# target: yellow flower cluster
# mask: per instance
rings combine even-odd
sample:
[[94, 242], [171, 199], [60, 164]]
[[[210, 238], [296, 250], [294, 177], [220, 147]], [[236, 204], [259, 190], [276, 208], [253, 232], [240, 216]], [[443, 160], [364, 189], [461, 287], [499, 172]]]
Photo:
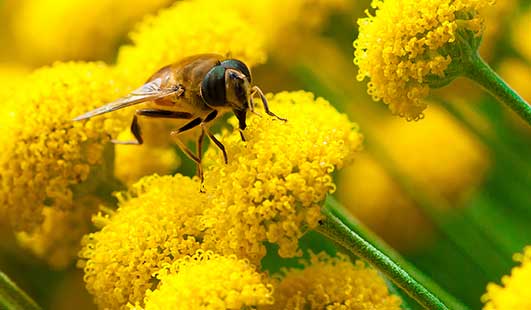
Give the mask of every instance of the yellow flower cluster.
[[172, 0], [97, 1], [83, 0], [79, 1], [59, 0], [23, 0], [14, 8], [12, 19], [15, 43], [18, 53], [15, 57], [21, 57], [26, 61], [37, 65], [42, 64], [48, 64], [58, 60], [109, 60], [129, 29], [139, 18], [168, 4]]
[[401, 300], [396, 296], [390, 295], [386, 284], [375, 269], [369, 268], [361, 261], [352, 264], [347, 257], [340, 254], [336, 257], [331, 257], [324, 253], [311, 256], [310, 263], [302, 270], [295, 269], [285, 270], [282, 280], [278, 281], [275, 286], [275, 304], [268, 309], [300, 310], [311, 309], [342, 310], [353, 309], [394, 310], [400, 309]]
[[[291, 257], [297, 254], [298, 240], [306, 230], [316, 227], [321, 216], [319, 208], [327, 193], [333, 192], [335, 188], [331, 174], [336, 168], [340, 168], [351, 159], [354, 153], [361, 145], [362, 138], [355, 124], [351, 123], [344, 114], [340, 114], [325, 100], [321, 98], [315, 99], [313, 93], [300, 92], [284, 92], [268, 97], [270, 105], [277, 115], [289, 119], [285, 122], [265, 117], [252, 116], [248, 120], [248, 127], [244, 132], [247, 142], [242, 142], [238, 131], [226, 132], [221, 139], [228, 151], [228, 164], [224, 164], [222, 157], [217, 149], [211, 147], [206, 154], [205, 186], [217, 208], [208, 209], [209, 217], [217, 220], [207, 224], [218, 233], [206, 236], [204, 242], [219, 245], [226, 254], [234, 254], [256, 261], [261, 259], [265, 253], [264, 241], [279, 244], [279, 254], [284, 257]], [[236, 120], [232, 118], [233, 126]]]
[[30, 231], [43, 221], [43, 207], [51, 207], [65, 210], [71, 208], [74, 201], [73, 186], [86, 181], [91, 172], [91, 166], [102, 162], [104, 144], [125, 126], [119, 112], [109, 117], [100, 117], [83, 123], [70, 121], [73, 117], [103, 104], [121, 95], [121, 85], [113, 76], [112, 70], [101, 63], [64, 63], [40, 69], [28, 76], [17, 87], [13, 95], [4, 103], [8, 110], [3, 116], [3, 130], [10, 134], [3, 134], [0, 140], [2, 151], [0, 155], [0, 208], [5, 208], [16, 230]]
[[492, 283], [488, 284], [486, 294], [482, 296], [482, 301], [485, 303], [484, 310], [495, 310], [518, 309], [531, 309], [531, 287], [529, 284], [531, 280], [531, 246], [527, 246], [522, 254], [518, 254], [514, 255], [514, 260], [521, 263], [521, 265], [513, 268], [510, 276], [505, 276], [501, 279], [503, 286]]
[[[401, 119], [393, 118], [381, 124], [373, 137], [382, 147], [399, 171], [424, 189], [431, 189], [449, 201], [456, 203], [481, 182], [489, 165], [487, 150], [444, 110], [433, 105], [428, 111], [430, 117], [421, 122], [408, 123]], [[357, 158], [353, 165], [346, 168], [340, 175], [339, 199], [361, 220], [395, 247], [404, 250], [410, 250], [420, 244], [432, 228], [412, 200], [373, 157], [365, 155]], [[402, 221], [395, 221], [398, 216]]]
[[170, 8], [160, 11], [157, 16], [145, 18], [130, 35], [133, 44], [121, 47], [118, 56], [118, 68], [128, 77], [133, 79], [132, 84], [139, 84], [163, 66], [173, 63], [187, 56], [203, 53], [216, 53], [233, 57], [244, 61], [247, 65], [252, 66], [265, 61], [264, 39], [237, 11], [227, 10], [222, 3], [209, 0], [196, 0], [194, 1], [179, 1]]
[[[422, 112], [426, 107], [426, 103], [421, 100], [428, 95], [430, 87], [438, 87], [446, 85], [459, 74], [458, 58], [461, 54], [460, 44], [464, 37], [478, 38], [482, 35], [483, 23], [478, 11], [493, 1], [481, 0], [427, 0], [423, 1], [405, 0], [386, 1], [372, 0], [372, 7], [376, 9], [375, 14], [359, 20], [359, 36], [354, 43], [355, 51], [354, 63], [360, 67], [357, 77], [359, 81], [369, 78], [368, 93], [377, 101], [381, 99], [387, 104], [392, 112], [410, 120], [422, 119]], [[449, 67], [453, 61], [455, 66]]]
[[160, 177], [155, 176], [144, 178], [134, 185], [128, 194], [119, 195], [119, 209], [111, 214], [99, 214], [93, 219], [96, 225], [102, 227], [101, 231], [83, 237], [79, 263], [86, 273], [84, 277], [88, 291], [95, 296], [96, 303], [102, 308], [118, 309], [125, 306], [128, 302], [134, 304], [143, 300], [145, 291], [151, 287], [153, 279], [152, 275], [166, 264], [185, 255], [192, 255], [200, 246], [204, 226], [201, 222], [200, 215], [207, 202], [205, 195], [199, 194], [199, 183], [184, 176], [177, 175]]
[[273, 298], [272, 285], [267, 283], [266, 277], [257, 272], [255, 267], [246, 260], [239, 259], [235, 256], [221, 256], [209, 251], [199, 251], [192, 256], [186, 256], [165, 267], [156, 273], [160, 283], [159, 288], [153, 291], [149, 290], [146, 292], [145, 305], [145, 310], [182, 309], [196, 310], [203, 309], [219, 310], [232, 309], [243, 309], [263, 305], [272, 304]]
[[222, 255], [233, 255], [258, 263], [265, 254], [264, 242], [278, 243], [282, 256], [298, 255], [298, 240], [304, 232], [316, 226], [321, 216], [320, 206], [326, 195], [336, 188], [330, 174], [351, 158], [360, 145], [361, 137], [353, 123], [349, 122], [346, 116], [339, 113], [325, 100], [306, 92], [284, 92], [267, 98], [277, 114], [289, 119], [286, 123], [269, 117], [251, 117], [245, 135], [247, 142], [242, 142], [238, 130], [223, 134], [221, 138], [229, 157], [228, 165], [224, 163], [218, 149], [212, 146], [206, 154], [205, 193], [199, 193], [200, 182], [182, 176], [148, 177], [136, 184], [129, 194], [120, 196], [119, 210], [107, 215], [100, 214], [93, 220], [102, 230], [84, 237], [80, 265], [84, 268], [87, 287], [101, 308], [124, 308], [128, 302], [134, 305], [142, 302], [145, 291], [152, 286], [154, 273], [166, 264], [187, 255], [192, 255], [198, 249], [211, 250]]

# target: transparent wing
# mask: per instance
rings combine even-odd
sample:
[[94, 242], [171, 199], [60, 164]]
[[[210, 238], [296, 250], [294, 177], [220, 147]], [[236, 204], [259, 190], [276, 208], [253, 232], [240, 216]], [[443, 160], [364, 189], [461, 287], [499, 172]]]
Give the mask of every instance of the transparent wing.
[[181, 87], [177, 87], [169, 89], [161, 89], [162, 78], [159, 78], [145, 84], [124, 97], [118, 99], [105, 105], [81, 115], [74, 118], [73, 120], [77, 121], [90, 118], [99, 115], [144, 102], [159, 99], [174, 94], [180, 94], [185, 90]]

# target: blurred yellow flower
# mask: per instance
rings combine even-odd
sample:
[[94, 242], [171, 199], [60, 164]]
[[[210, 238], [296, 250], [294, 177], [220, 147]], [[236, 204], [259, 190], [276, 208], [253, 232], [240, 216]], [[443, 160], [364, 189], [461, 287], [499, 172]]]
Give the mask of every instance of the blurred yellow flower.
[[257, 272], [255, 267], [246, 260], [239, 259], [235, 256], [221, 256], [209, 251], [199, 251], [192, 256], [186, 256], [165, 267], [157, 272], [157, 277], [160, 281], [159, 288], [146, 291], [145, 310], [182, 309], [192, 310], [197, 309], [221, 310], [230, 309], [244, 309], [273, 303], [272, 285], [267, 283], [266, 277]]
[[37, 65], [48, 64], [58, 60], [110, 60], [119, 44], [123, 41], [125, 35], [131, 26], [140, 18], [145, 15], [169, 4], [172, 0], [95, 1], [83, 0], [72, 1], [64, 0], [22, 0], [13, 12], [12, 18], [15, 43], [18, 54], [24, 61]]
[[17, 238], [20, 244], [31, 251], [38, 257], [47, 262], [52, 268], [61, 269], [68, 267], [74, 261], [80, 249], [80, 241], [82, 237], [90, 231], [91, 225], [90, 217], [96, 210], [100, 200], [93, 197], [84, 197], [76, 202], [76, 206], [71, 208], [71, 210], [60, 210], [53, 208], [43, 208], [44, 221], [40, 226], [31, 233], [21, 232], [17, 234]]
[[526, 58], [528, 62], [531, 62], [531, 43], [529, 39], [529, 29], [531, 29], [531, 7], [522, 14], [518, 18], [512, 26], [513, 30], [511, 36], [513, 44], [520, 54]]
[[440, 87], [446, 85], [461, 72], [459, 57], [463, 54], [461, 44], [478, 44], [483, 28], [483, 21], [478, 11], [493, 2], [485, 0], [428, 0], [424, 1], [404, 0], [387, 1], [373, 0], [372, 7], [376, 9], [375, 14], [358, 20], [359, 28], [359, 37], [354, 41], [355, 53], [354, 63], [360, 67], [357, 78], [360, 82], [369, 77], [368, 92], [376, 101], [383, 99], [393, 113], [411, 120], [417, 120], [423, 117], [422, 112], [427, 106], [423, 99], [428, 95], [430, 87]]
[[129, 36], [134, 44], [121, 47], [118, 56], [118, 69], [131, 80], [132, 86], [141, 83], [157, 70], [164, 66], [175, 62], [187, 56], [203, 53], [216, 53], [233, 57], [244, 61], [247, 65], [252, 66], [265, 61], [264, 39], [238, 12], [229, 10], [223, 6], [222, 2], [207, 0], [195, 0], [193, 1], [179, 1], [169, 8], [161, 11], [156, 15], [144, 19]]
[[2, 150], [0, 154], [0, 208], [5, 208], [16, 230], [30, 231], [40, 224], [44, 218], [42, 211], [45, 206], [65, 210], [71, 208], [75, 197], [73, 186], [85, 182], [93, 171], [90, 167], [102, 163], [104, 146], [111, 136], [116, 135], [125, 125], [120, 113], [115, 113], [110, 117], [106, 116], [93, 119], [86, 122], [71, 122], [73, 117], [96, 107], [121, 95], [121, 85], [113, 76], [112, 70], [101, 63], [58, 63], [53, 66], [40, 69], [25, 78], [5, 104], [9, 110], [2, 118], [4, 132], [10, 133], [1, 135], [0, 142]]
[[[446, 112], [437, 106], [433, 106], [428, 109], [429, 118], [421, 122], [408, 123], [401, 119], [393, 118], [379, 125], [373, 136], [400, 171], [418, 185], [420, 190], [429, 190], [455, 204], [465, 197], [467, 193], [479, 185], [483, 178], [489, 165], [488, 154], [484, 146]], [[396, 182], [370, 155], [363, 155], [351, 166], [346, 168], [340, 176], [339, 197], [346, 207], [371, 228], [394, 246], [402, 250], [410, 250], [420, 244], [427, 237], [431, 227], [408, 195], [402, 191]], [[395, 221], [399, 217], [402, 221]]]
[[497, 310], [520, 309], [531, 309], [531, 287], [529, 284], [531, 281], [531, 246], [527, 246], [521, 254], [514, 254], [514, 260], [520, 262], [520, 266], [514, 267], [511, 272], [511, 275], [502, 277], [501, 281], [503, 286], [498, 285], [494, 283], [489, 283], [487, 286], [487, 292], [481, 298], [482, 302], [485, 303], [484, 310]]
[[159, 177], [155, 176], [143, 178], [131, 188], [129, 193], [119, 195], [119, 208], [110, 214], [99, 214], [93, 219], [96, 225], [102, 227], [100, 231], [88, 235], [83, 238], [79, 264], [85, 271], [84, 279], [88, 290], [94, 296], [96, 304], [101, 308], [117, 309], [126, 307], [127, 303], [135, 304], [143, 300], [145, 291], [151, 287], [154, 280], [153, 274], [165, 265], [185, 255], [193, 255], [201, 246], [202, 232], [204, 225], [200, 220], [201, 213], [205, 207], [207, 197], [199, 193], [199, 182], [180, 175]]
[[311, 255], [310, 261], [303, 270], [293, 269], [285, 270], [282, 279], [277, 282], [274, 288], [275, 292], [275, 304], [266, 309], [305, 310], [309, 309], [344, 310], [352, 309], [395, 310], [401, 309], [401, 301], [399, 297], [390, 294], [384, 279], [380, 276], [376, 270], [368, 267], [361, 261], [352, 264], [347, 257], [340, 254], [336, 257], [331, 257], [324, 253], [316, 255]]
[[408, 195], [404, 193], [396, 182], [374, 158], [365, 152], [357, 156], [355, 162], [341, 172], [338, 183], [338, 197], [347, 209], [351, 212], [362, 222], [381, 237], [395, 249], [406, 252], [414, 249], [425, 242], [432, 228], [429, 222]]
[[489, 6], [480, 12], [484, 17], [485, 29], [479, 51], [483, 58], [489, 60], [495, 55], [496, 48], [496, 44], [500, 43], [499, 41], [506, 33], [510, 26], [512, 19], [514, 19], [514, 14], [517, 10], [518, 6], [518, 0], [496, 0], [494, 6]]
[[527, 101], [531, 101], [531, 88], [528, 86], [531, 85], [531, 65], [521, 60], [514, 58], [509, 58], [503, 60], [499, 67], [499, 74]]
[[[267, 96], [270, 105], [277, 115], [289, 119], [284, 122], [265, 116], [261, 117], [251, 116], [244, 134], [247, 141], [242, 142], [238, 131], [226, 132], [220, 137], [228, 153], [228, 164], [223, 164], [223, 159], [217, 148], [211, 147], [206, 154], [205, 188], [215, 207], [205, 211], [212, 222], [207, 224], [212, 234], [206, 234], [203, 243], [220, 246], [224, 254], [235, 254], [239, 257], [249, 258], [253, 262], [258, 262], [265, 254], [264, 241], [278, 244], [280, 256], [291, 257], [298, 254], [298, 239], [308, 230], [316, 227], [321, 216], [320, 208], [325, 196], [335, 190], [331, 174], [352, 159], [354, 152], [360, 148], [362, 137], [355, 124], [349, 121], [346, 115], [338, 113], [330, 103], [322, 98], [315, 99], [312, 93], [299, 91], [295, 92], [284, 92]], [[231, 122], [237, 128], [234, 117]]]
[[319, 27], [331, 12], [344, 9], [349, 6], [349, 1], [345, 0], [293, 0], [289, 1], [277, 0], [260, 0], [252, 1], [230, 0], [224, 0], [223, 7], [237, 12], [262, 36], [270, 50], [273, 51], [278, 48], [283, 48], [284, 44], [289, 43], [290, 37], [299, 31], [303, 31], [314, 30]]

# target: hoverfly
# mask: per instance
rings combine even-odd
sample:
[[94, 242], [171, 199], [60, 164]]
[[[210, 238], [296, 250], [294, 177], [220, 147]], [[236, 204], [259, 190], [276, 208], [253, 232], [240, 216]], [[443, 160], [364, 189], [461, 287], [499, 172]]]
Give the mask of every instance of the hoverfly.
[[[224, 113], [232, 110], [239, 122], [239, 128], [242, 140], [246, 141], [242, 132], [246, 127], [246, 113], [248, 109], [256, 115], [253, 98], [257, 93], [263, 102], [265, 113], [280, 120], [287, 121], [270, 111], [265, 97], [259, 87], [250, 85], [252, 81], [250, 70], [242, 61], [235, 59], [228, 59], [218, 54], [201, 54], [185, 58], [178, 62], [164, 67], [151, 76], [145, 84], [123, 97], [77, 117], [72, 120], [77, 121], [82, 120], [130, 106], [146, 102], [153, 102], [151, 107], [136, 110], [130, 129], [136, 141], [111, 141], [117, 144], [135, 144], [139, 145], [143, 143], [142, 132], [137, 119], [141, 116], [152, 118], [179, 119], [187, 121], [183, 126], [170, 132], [174, 137], [179, 148], [192, 160], [197, 164], [197, 171], [202, 183], [204, 178], [201, 164], [202, 154], [202, 146], [205, 134], [223, 152], [224, 162], [228, 162], [224, 145], [214, 135], [209, 128], [209, 124]], [[196, 145], [196, 155], [178, 138], [179, 134], [198, 127], [200, 132]]]

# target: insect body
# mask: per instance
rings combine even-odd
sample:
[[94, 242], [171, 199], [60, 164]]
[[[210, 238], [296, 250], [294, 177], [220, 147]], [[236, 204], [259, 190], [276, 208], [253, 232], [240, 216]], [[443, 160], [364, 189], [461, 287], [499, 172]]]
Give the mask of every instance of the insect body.
[[[241, 61], [234, 59], [225, 59], [222, 55], [212, 54], [201, 54], [185, 58], [178, 62], [162, 68], [148, 79], [146, 83], [126, 96], [73, 119], [76, 121], [86, 119], [130, 106], [150, 101], [154, 103], [153, 108], [138, 109], [133, 118], [131, 126], [131, 131], [136, 141], [112, 141], [121, 144], [143, 144], [142, 135], [138, 120], [139, 116], [154, 118], [179, 119], [187, 122], [183, 126], [171, 132], [172, 136], [176, 137], [177, 145], [197, 164], [199, 177], [203, 180], [201, 161], [202, 145], [205, 133], [220, 149], [227, 164], [227, 156], [224, 146], [211, 132], [208, 124], [224, 113], [232, 110], [238, 119], [241, 136], [244, 141], [243, 131], [246, 127], [246, 115], [247, 109], [255, 113], [253, 98], [256, 94], [260, 96], [266, 113], [279, 119], [285, 121], [270, 111], [265, 97], [260, 89], [256, 86], [251, 86], [251, 73], [247, 66]], [[181, 133], [200, 127], [200, 133], [197, 142], [197, 154], [193, 153], [178, 137]]]

